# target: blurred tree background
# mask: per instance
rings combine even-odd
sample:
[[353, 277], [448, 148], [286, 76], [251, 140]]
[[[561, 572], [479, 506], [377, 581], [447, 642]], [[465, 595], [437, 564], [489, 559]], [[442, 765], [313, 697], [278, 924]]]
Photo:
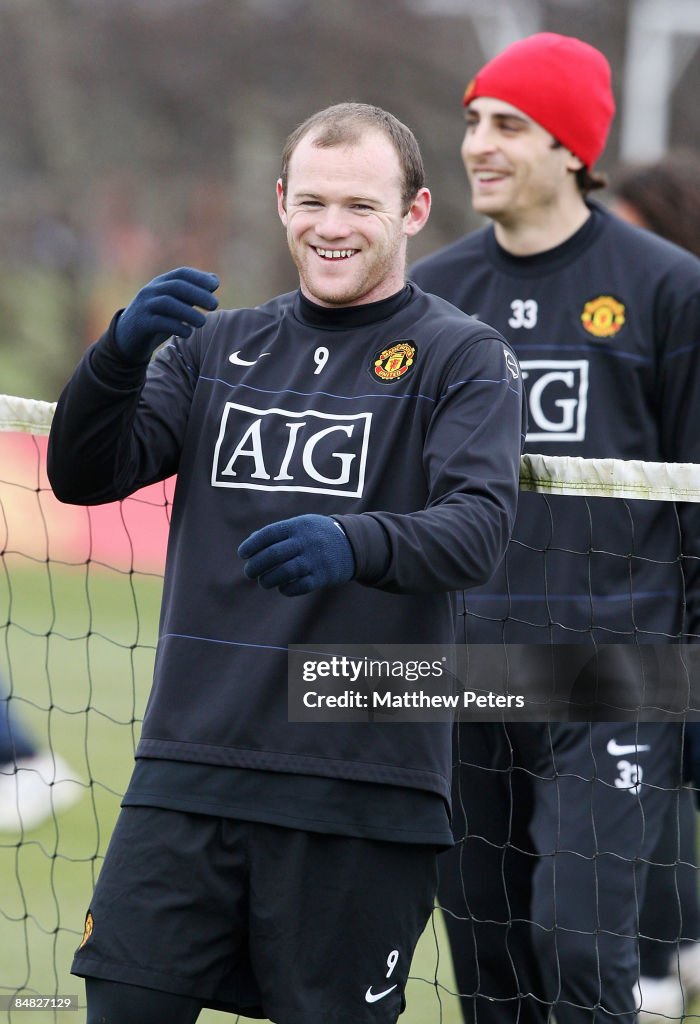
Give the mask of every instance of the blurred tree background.
[[[505, 43], [502, 33], [511, 25], [517, 31], [551, 30], [580, 36], [604, 50], [612, 64], [618, 102], [622, 91], [630, 15], [636, 4], [656, 4], [651, 0], [0, 0], [0, 224], [4, 244], [0, 248], [0, 392], [54, 400], [80, 353], [143, 282], [168, 268], [188, 263], [219, 273], [223, 305], [255, 304], [296, 284], [273, 199], [281, 148], [289, 131], [315, 109], [347, 99], [376, 103], [391, 110], [416, 132], [423, 150], [435, 207], [428, 228], [415, 240], [409, 256], [416, 258], [475, 226], [458, 151], [463, 131], [461, 95], [470, 76], [489, 55], [488, 39]], [[686, 58], [671, 91], [669, 145], [689, 144], [700, 137], [700, 68], [686, 39]], [[619, 157], [620, 115], [599, 168], [610, 171]], [[667, 12], [685, 0], [665, 0]]]

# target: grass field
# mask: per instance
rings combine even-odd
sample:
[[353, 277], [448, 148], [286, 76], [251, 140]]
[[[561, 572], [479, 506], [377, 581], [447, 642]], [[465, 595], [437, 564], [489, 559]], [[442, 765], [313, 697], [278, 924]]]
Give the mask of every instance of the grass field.
[[[63, 756], [85, 781], [85, 794], [80, 802], [56, 818], [23, 835], [0, 833], [0, 995], [77, 994], [84, 1003], [82, 982], [68, 974], [72, 955], [81, 938], [86, 907], [119, 809], [119, 801], [131, 771], [135, 743], [151, 676], [161, 584], [160, 577], [110, 570], [93, 565], [65, 566], [5, 552], [0, 565], [0, 621], [7, 673], [11, 679], [13, 707], [45, 745]], [[421, 940], [412, 969], [403, 1024], [458, 1024], [460, 1015], [442, 922], [436, 911]], [[71, 1024], [84, 1019], [84, 1012], [1, 1010], [0, 1021]], [[232, 1020], [232, 1016], [205, 1010], [199, 1019], [204, 1022]]]

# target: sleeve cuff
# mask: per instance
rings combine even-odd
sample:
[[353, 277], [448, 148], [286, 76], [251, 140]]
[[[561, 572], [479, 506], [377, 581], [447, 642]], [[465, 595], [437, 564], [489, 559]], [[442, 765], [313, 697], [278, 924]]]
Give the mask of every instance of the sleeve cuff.
[[123, 310], [119, 310], [114, 316], [107, 330], [91, 348], [88, 355], [90, 365], [93, 372], [100, 381], [109, 382], [110, 386], [118, 390], [131, 390], [141, 387], [144, 380], [148, 362], [140, 363], [135, 363], [126, 359], [116, 343], [115, 336], [115, 329], [117, 321]]
[[378, 583], [386, 574], [391, 558], [389, 539], [383, 526], [370, 512], [350, 515], [334, 515], [333, 517], [342, 528], [351, 546], [355, 561], [355, 573], [353, 577], [356, 581], [370, 585]]

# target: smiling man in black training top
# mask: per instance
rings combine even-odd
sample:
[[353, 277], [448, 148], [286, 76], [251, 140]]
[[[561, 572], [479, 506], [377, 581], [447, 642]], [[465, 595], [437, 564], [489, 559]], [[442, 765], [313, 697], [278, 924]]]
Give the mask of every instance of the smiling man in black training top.
[[[416, 140], [400, 122], [377, 107], [345, 103], [316, 114], [290, 135], [283, 156], [277, 206], [300, 277], [300, 289], [258, 307], [213, 313], [217, 278], [189, 267], [163, 275], [146, 286], [81, 361], [59, 402], [49, 444], [49, 479], [61, 500], [89, 504], [119, 499], [141, 486], [177, 473], [155, 673], [132, 778], [89, 912], [89, 927], [72, 969], [87, 978], [88, 1020], [193, 1022], [204, 1005], [286, 1024], [394, 1022], [400, 1012], [413, 949], [434, 904], [437, 849], [450, 845], [450, 723], [290, 724], [287, 715], [287, 644], [453, 643], [455, 611], [451, 593], [487, 581], [504, 555], [515, 513], [524, 414], [518, 365], [500, 334], [404, 281], [407, 240], [423, 227], [431, 206]], [[154, 348], [172, 337], [149, 363]]]
[[[642, 692], [652, 647], [700, 639], [700, 523], [696, 505], [522, 494], [508, 555], [489, 583], [462, 595], [462, 640], [477, 644], [523, 644], [510, 665], [512, 686], [550, 679], [554, 645], [583, 645], [591, 652], [591, 684], [571, 710], [579, 722], [461, 724], [455, 758], [455, 833], [460, 842], [442, 861], [440, 899], [445, 907], [465, 1019], [483, 1024], [544, 1024], [553, 1011], [559, 1024], [634, 1024], [638, 1002], [638, 908], [655, 842], [664, 828], [673, 828], [680, 769], [680, 728], [671, 723], [607, 721], [625, 706], [626, 688]], [[602, 52], [574, 37], [540, 33], [514, 43], [476, 73], [463, 96], [467, 123], [461, 147], [474, 209], [492, 222], [416, 264], [410, 279], [493, 325], [512, 343], [521, 364], [529, 405], [528, 451], [560, 456], [700, 463], [700, 262], [682, 249], [622, 222], [588, 197], [605, 179], [593, 168], [603, 150], [614, 110], [610, 68]], [[586, 699], [597, 694], [596, 718], [584, 720]]]

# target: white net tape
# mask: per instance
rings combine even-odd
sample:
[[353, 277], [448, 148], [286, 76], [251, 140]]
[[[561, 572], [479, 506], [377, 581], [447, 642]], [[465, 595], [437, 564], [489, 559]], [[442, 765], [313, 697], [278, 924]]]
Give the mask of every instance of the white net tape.
[[658, 463], [635, 460], [603, 459], [587, 459], [576, 457], [529, 454], [521, 459], [520, 483], [521, 489], [540, 493], [670, 501], [700, 502], [700, 465], [683, 463]]
[[0, 432], [20, 432], [41, 435], [48, 435], [56, 404], [38, 400], [6, 395], [0, 395]]
[[[536, 454], [526, 454], [521, 459], [520, 489], [549, 494], [648, 499], [667, 501], [700, 502], [700, 465], [693, 464], [644, 462], [638, 460], [594, 459]], [[0, 432], [21, 432], [42, 435], [48, 435], [56, 404], [48, 402], [0, 394]]]

